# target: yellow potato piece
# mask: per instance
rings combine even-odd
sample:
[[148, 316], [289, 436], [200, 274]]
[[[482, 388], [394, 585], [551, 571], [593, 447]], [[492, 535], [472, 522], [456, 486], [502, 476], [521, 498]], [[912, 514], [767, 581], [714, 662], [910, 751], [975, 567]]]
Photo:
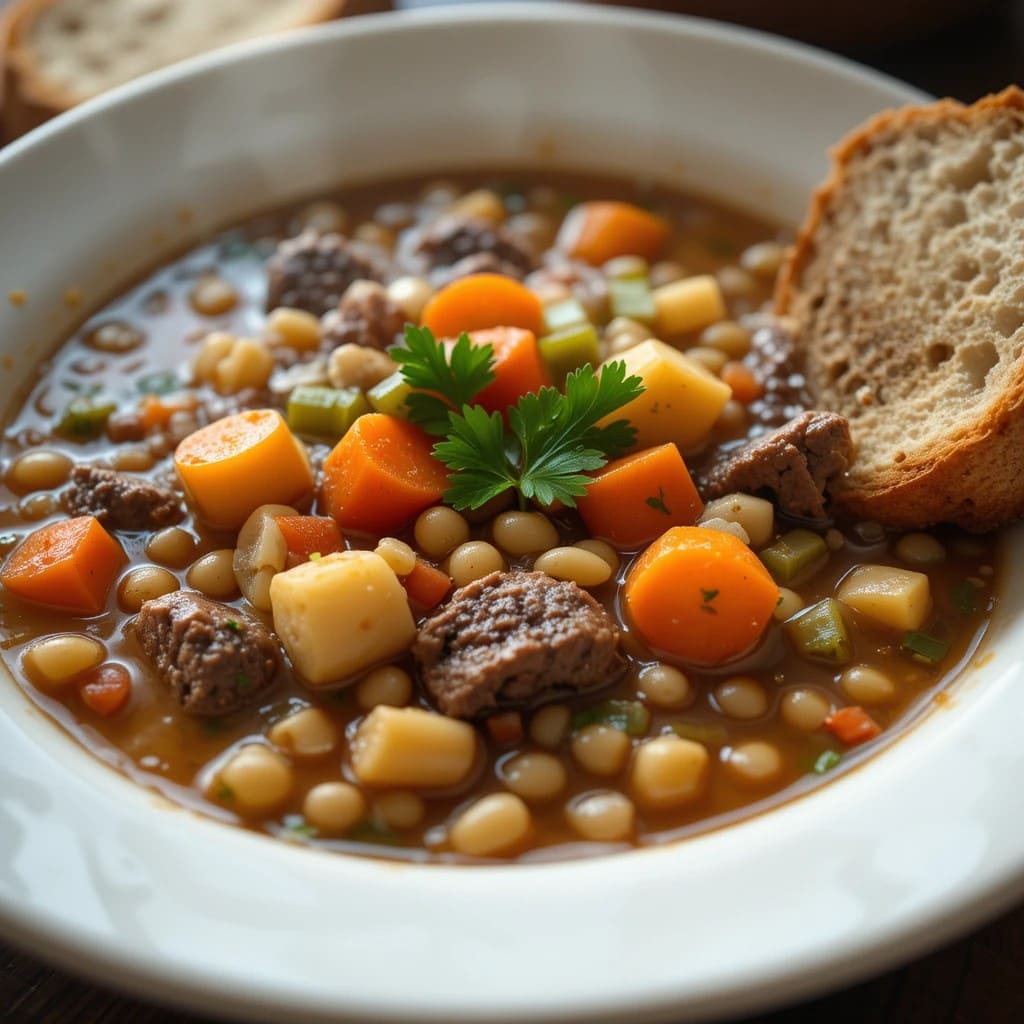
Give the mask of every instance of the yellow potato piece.
[[656, 339], [651, 339], [632, 347], [614, 359], [625, 362], [627, 375], [637, 375], [642, 379], [645, 389], [644, 393], [600, 422], [602, 426], [621, 418], [627, 418], [637, 430], [636, 448], [646, 448], [672, 441], [685, 450], [693, 450], [703, 441], [731, 396], [731, 389], [702, 366], [679, 351]]
[[653, 295], [656, 311], [656, 327], [661, 335], [669, 337], [701, 329], [726, 317], [727, 311], [718, 282], [713, 275], [700, 275], [674, 281], [654, 289]]
[[838, 599], [853, 610], [883, 625], [899, 631], [916, 630], [922, 626], [931, 608], [930, 590], [928, 577], [921, 573], [887, 566], [867, 564], [853, 569], [842, 581], [837, 592]]
[[315, 686], [351, 677], [407, 650], [417, 633], [405, 591], [390, 566], [377, 554], [366, 551], [347, 551], [330, 554], [273, 576], [269, 591], [274, 627], [294, 665], [307, 682]]

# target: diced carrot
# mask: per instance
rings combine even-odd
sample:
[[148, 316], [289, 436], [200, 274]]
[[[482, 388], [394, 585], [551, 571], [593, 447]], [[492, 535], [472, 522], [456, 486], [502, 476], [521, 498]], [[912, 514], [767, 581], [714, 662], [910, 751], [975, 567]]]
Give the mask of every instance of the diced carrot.
[[595, 474], [586, 494], [576, 504], [590, 535], [607, 540], [621, 548], [636, 548], [661, 535], [668, 527], [693, 524], [703, 510], [703, 505], [677, 447], [669, 442], [611, 462]]
[[579, 204], [570, 211], [564, 219], [558, 235], [557, 245], [571, 256], [596, 266], [622, 255], [636, 255], [648, 260], [657, 260], [670, 235], [670, 226], [666, 221], [633, 204], [619, 201], [593, 201]]
[[122, 665], [106, 664], [90, 670], [80, 678], [78, 685], [83, 702], [92, 710], [103, 717], [110, 717], [122, 709], [131, 697], [131, 678], [129, 673]]
[[720, 373], [720, 379], [732, 389], [732, 397], [739, 402], [746, 405], [760, 398], [764, 392], [763, 385], [750, 368], [738, 361], [730, 361], [724, 365]]
[[166, 427], [175, 412], [194, 410], [196, 404], [194, 396], [190, 395], [177, 396], [170, 398], [147, 394], [140, 403], [139, 410], [147, 432], [159, 427]]
[[400, 580], [407, 592], [410, 601], [425, 611], [430, 610], [439, 605], [451, 588], [452, 580], [447, 574], [418, 557], [414, 569]]
[[848, 706], [835, 711], [826, 718], [824, 724], [841, 742], [849, 746], [861, 744], [877, 737], [882, 731], [881, 727], [861, 706]]
[[81, 615], [96, 615], [103, 610], [109, 590], [126, 557], [120, 545], [93, 516], [81, 516], [51, 524], [31, 533], [12, 554], [0, 574], [0, 582], [19, 597]]
[[313, 491], [313, 476], [305, 448], [292, 434], [281, 414], [274, 409], [246, 411], [222, 418], [189, 435], [176, 447], [174, 462], [188, 499], [199, 517], [215, 528], [234, 529], [239, 528], [256, 508], [264, 504], [297, 505]]
[[419, 513], [439, 501], [448, 486], [447, 468], [432, 455], [432, 440], [417, 427], [405, 420], [382, 414], [365, 414], [359, 417], [330, 453], [324, 463], [322, 495], [325, 509], [342, 528], [384, 534], [402, 527]]
[[487, 718], [485, 724], [489, 735], [498, 745], [510, 746], [521, 741], [523, 734], [523, 728], [522, 717], [518, 711], [508, 711], [493, 715]]
[[490, 412], [498, 411], [503, 413], [524, 394], [537, 392], [543, 387], [551, 384], [550, 379], [533, 332], [525, 329], [503, 326], [470, 332], [470, 338], [474, 345], [492, 345], [495, 359], [494, 366], [495, 380], [478, 394], [473, 401]]
[[286, 568], [290, 568], [309, 560], [311, 555], [316, 554], [323, 555], [344, 550], [344, 540], [336, 522], [332, 518], [312, 516], [282, 516], [274, 516], [275, 522], [280, 530], [288, 550]]
[[540, 302], [530, 290], [513, 278], [498, 274], [482, 273], [464, 277], [454, 281], [441, 289], [427, 302], [422, 314], [421, 323], [430, 329], [436, 337], [456, 337], [461, 333], [501, 326], [522, 328], [538, 334], [542, 327], [542, 308]]
[[758, 641], [772, 617], [779, 595], [778, 587], [764, 566], [748, 547], [732, 534], [696, 527], [679, 526], [670, 529], [643, 552], [627, 576], [623, 592], [627, 616], [642, 639], [656, 651], [662, 651], [693, 663], [709, 665], [724, 663], [746, 652]]

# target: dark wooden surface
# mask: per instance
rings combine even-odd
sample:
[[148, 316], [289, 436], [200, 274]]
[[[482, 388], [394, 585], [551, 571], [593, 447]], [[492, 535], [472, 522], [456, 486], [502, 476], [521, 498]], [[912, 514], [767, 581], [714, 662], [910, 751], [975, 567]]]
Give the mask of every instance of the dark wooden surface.
[[[1024, 1024], [1024, 907], [1019, 907], [980, 930], [917, 961], [831, 995], [755, 1018], [765, 1024]], [[1024, 82], [1024, 0], [935, 36], [923, 33], [911, 43], [865, 46], [846, 51], [848, 56], [884, 70], [933, 92], [969, 100], [1012, 82]], [[31, 1024], [212, 1024], [213, 1018], [189, 1015], [143, 1003], [52, 969], [41, 962], [0, 943], [0, 1020]], [[425, 0], [400, 0], [399, 6], [421, 6]], [[846, 3], [834, 3], [839, 18]], [[1008, 808], [1006, 813], [1019, 814], [1021, 808]]]

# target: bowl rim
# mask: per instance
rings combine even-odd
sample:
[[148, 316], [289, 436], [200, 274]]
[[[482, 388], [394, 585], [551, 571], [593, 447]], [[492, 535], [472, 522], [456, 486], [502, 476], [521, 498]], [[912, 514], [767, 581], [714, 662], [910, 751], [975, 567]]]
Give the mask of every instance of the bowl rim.
[[[498, 22], [595, 23], [611, 28], [645, 26], [657, 30], [740, 43], [863, 82], [881, 83], [910, 102], [925, 95], [887, 76], [807, 46], [748, 29], [685, 16], [568, 4], [500, 3], [380, 14], [292, 32], [274, 38], [245, 41], [180, 63], [125, 84], [58, 117], [0, 152], [0, 173], [26, 153], [99, 114], [147, 96], [181, 80], [256, 58], [269, 51], [301, 50], [310, 45], [331, 45], [331, 39], [407, 31], [415, 26]], [[579, 1001], [574, 1007], [516, 1009], [511, 1017], [487, 1007], [488, 1020], [619, 1020], [626, 1011], [633, 1020], [662, 1019], [685, 1007], [691, 1020], [769, 1006], [849, 981], [927, 950], [984, 919], [1024, 894], [1024, 858], [959, 886], [956, 899], [943, 898], [917, 910], [884, 936], [863, 933], [857, 942], [819, 950], [807, 977], [794, 980], [792, 964], [742, 977], [728, 993], [710, 982], [704, 991], [670, 989], [642, 996], [625, 988], [618, 1004]], [[7, 938], [77, 974], [117, 973], [119, 986], [140, 995], [198, 1009], [244, 1012], [262, 1019], [276, 1019], [283, 1005], [263, 1001], [280, 992], [263, 992], [259, 985], [226, 1001], [221, 977], [172, 969], [143, 950], [66, 931], [60, 919], [47, 917], [0, 892], [0, 916]], [[445, 1007], [406, 1005], [398, 1016], [393, 1005], [339, 1007], [312, 1002], [296, 1006], [287, 1006], [307, 1019], [452, 1021], [478, 1019], [479, 1010], [453, 1012]], [[601, 861], [485, 867], [410, 866], [407, 870], [468, 875], [577, 873], [590, 876], [601, 872]], [[274, 860], [287, 859], [282, 849], [268, 854], [270, 839], [238, 834], [230, 843]], [[762, 823], [756, 820], [728, 827], [756, 833]], [[220, 824], [197, 818], [196, 828], [224, 830]], [[359, 863], [351, 873], [364, 876], [379, 869]], [[302, 857], [336, 857], [306, 850]], [[664, 847], [643, 854], [665, 857]], [[863, 777], [871, 768], [871, 762], [854, 775]]]

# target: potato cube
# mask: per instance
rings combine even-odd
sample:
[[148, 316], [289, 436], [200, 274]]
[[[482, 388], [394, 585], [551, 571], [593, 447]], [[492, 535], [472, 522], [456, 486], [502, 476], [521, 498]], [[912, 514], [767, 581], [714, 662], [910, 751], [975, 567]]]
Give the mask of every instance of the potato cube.
[[837, 592], [838, 599], [855, 611], [883, 625], [899, 631], [916, 630], [923, 625], [931, 606], [929, 578], [921, 573], [887, 566], [866, 564], [853, 569], [842, 581]]
[[704, 439], [731, 396], [731, 389], [698, 363], [672, 347], [655, 339], [650, 339], [631, 348], [614, 358], [625, 363], [627, 375], [640, 376], [646, 389], [641, 395], [601, 421], [601, 426], [625, 417], [637, 428], [636, 448], [647, 448], [669, 442], [677, 443], [684, 451], [695, 449]]
[[373, 709], [360, 726], [350, 745], [353, 772], [361, 782], [371, 785], [435, 788], [456, 785], [468, 776], [475, 762], [477, 746], [475, 730], [468, 723], [419, 708], [409, 707], [402, 708], [380, 705]]
[[656, 328], [661, 335], [672, 337], [701, 329], [724, 318], [727, 312], [717, 279], [711, 274], [680, 279], [661, 286], [653, 291], [653, 296], [656, 313]]
[[404, 588], [383, 558], [369, 551], [347, 551], [330, 554], [275, 575], [270, 584], [270, 599], [274, 627], [297, 671], [313, 686], [348, 678], [408, 649], [417, 633]]

